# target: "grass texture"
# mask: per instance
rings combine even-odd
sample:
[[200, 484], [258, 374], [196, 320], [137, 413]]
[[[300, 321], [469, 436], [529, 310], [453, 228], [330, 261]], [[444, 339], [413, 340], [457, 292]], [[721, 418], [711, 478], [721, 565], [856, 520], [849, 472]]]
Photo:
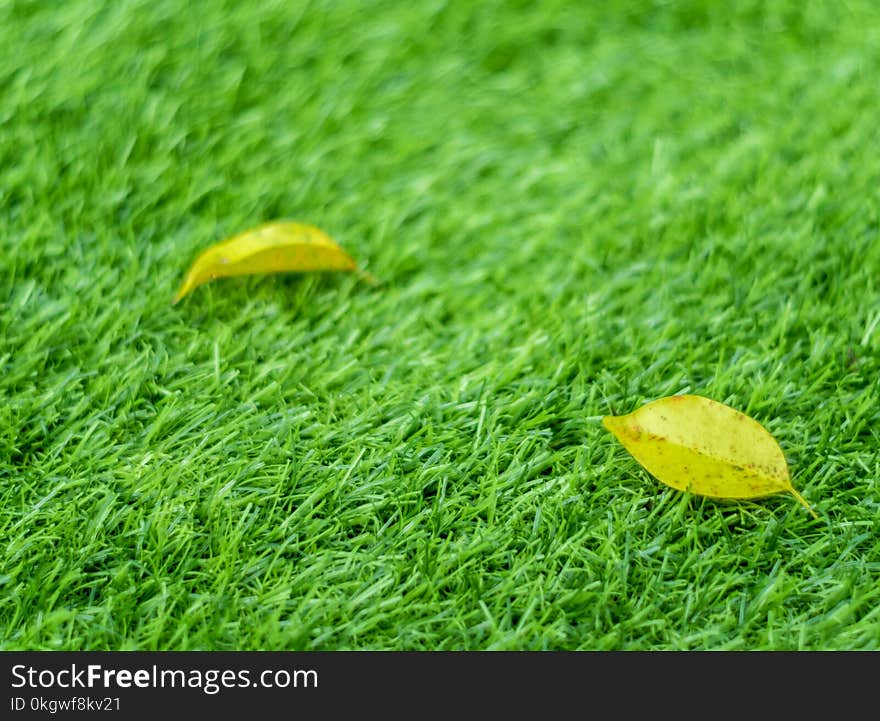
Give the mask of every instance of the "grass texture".
[[[880, 649], [880, 41], [877, 3], [708, 2], [232, 2], [0, 2], [0, 649]], [[793, 483], [821, 515], [817, 522], [788, 494], [750, 502], [720, 502], [676, 492], [647, 475], [595, 418], [629, 411], [654, 398], [686, 392], [709, 396], [751, 415], [775, 435], [790, 462]], [[172, 295], [197, 252], [224, 237], [277, 217], [322, 227], [383, 283], [375, 288], [346, 273], [237, 278], [209, 283], [172, 308]]]

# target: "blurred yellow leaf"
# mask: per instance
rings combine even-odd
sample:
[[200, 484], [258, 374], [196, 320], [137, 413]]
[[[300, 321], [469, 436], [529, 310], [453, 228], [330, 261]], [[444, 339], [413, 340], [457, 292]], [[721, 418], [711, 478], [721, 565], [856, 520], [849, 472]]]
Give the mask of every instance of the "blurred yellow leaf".
[[355, 271], [373, 282], [372, 276], [358, 269], [355, 261], [321, 230], [313, 226], [297, 222], [277, 221], [259, 226], [213, 245], [200, 254], [193, 263], [174, 299], [175, 304], [196, 287], [216, 278], [254, 274], [314, 271]]
[[620, 416], [605, 416], [602, 421], [639, 463], [660, 481], [676, 489], [714, 498], [743, 499], [756, 498], [788, 491], [817, 518], [815, 513], [806, 501], [792, 486], [786, 461], [779, 445], [770, 433], [756, 421], [728, 406], [700, 396], [681, 395], [663, 398], [649, 403], [629, 414]]

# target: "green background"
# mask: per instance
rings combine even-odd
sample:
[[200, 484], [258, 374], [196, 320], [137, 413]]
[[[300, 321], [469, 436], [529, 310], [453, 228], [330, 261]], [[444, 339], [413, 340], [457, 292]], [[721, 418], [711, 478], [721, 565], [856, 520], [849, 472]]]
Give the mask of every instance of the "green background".
[[[880, 12], [876, 3], [546, 2], [25, 2], [0, 0], [0, 570], [0, 649], [880, 649], [880, 241]], [[595, 418], [677, 392], [706, 395], [753, 416], [775, 435], [789, 460], [794, 484], [820, 514], [817, 522], [788, 494], [751, 502], [719, 502], [673, 491], [646, 474]], [[276, 217], [321, 226], [384, 284], [374, 288], [346, 273], [237, 278], [208, 283], [175, 307], [169, 301], [195, 255], [214, 241]]]

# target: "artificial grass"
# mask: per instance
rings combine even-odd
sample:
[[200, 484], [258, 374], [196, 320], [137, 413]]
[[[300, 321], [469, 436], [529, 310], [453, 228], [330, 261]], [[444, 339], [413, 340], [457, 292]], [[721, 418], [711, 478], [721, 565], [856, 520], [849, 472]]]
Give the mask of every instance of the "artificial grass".
[[[880, 163], [876, 79], [880, 70], [880, 16], [874, 2], [616, 3], [264, 3], [72, 2], [0, 3], [0, 390], [0, 649], [880, 649], [880, 372]], [[647, 475], [593, 417], [632, 410], [646, 401], [683, 391], [706, 395], [752, 415], [775, 435], [790, 461], [794, 484], [821, 515], [816, 522], [789, 495], [726, 504], [672, 491]], [[172, 308], [172, 295], [195, 253], [222, 237], [277, 217], [319, 225], [385, 283], [375, 289], [346, 274], [218, 280]]]

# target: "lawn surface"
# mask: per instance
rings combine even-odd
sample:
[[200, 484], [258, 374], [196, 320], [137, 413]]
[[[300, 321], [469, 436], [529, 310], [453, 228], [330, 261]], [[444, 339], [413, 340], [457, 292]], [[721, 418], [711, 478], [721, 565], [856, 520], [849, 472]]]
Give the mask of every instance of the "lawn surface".
[[[880, 10], [875, 2], [820, 3], [208, 2], [6, 2], [0, 15], [0, 649], [880, 649]], [[819, 513], [818, 522], [788, 494], [751, 502], [719, 502], [674, 491], [649, 476], [595, 419], [677, 392], [706, 395], [753, 416], [775, 435], [790, 462], [793, 483]], [[321, 226], [384, 284], [374, 288], [348, 273], [226, 279], [200, 287], [175, 307], [170, 301], [195, 254], [217, 240], [275, 217]]]

